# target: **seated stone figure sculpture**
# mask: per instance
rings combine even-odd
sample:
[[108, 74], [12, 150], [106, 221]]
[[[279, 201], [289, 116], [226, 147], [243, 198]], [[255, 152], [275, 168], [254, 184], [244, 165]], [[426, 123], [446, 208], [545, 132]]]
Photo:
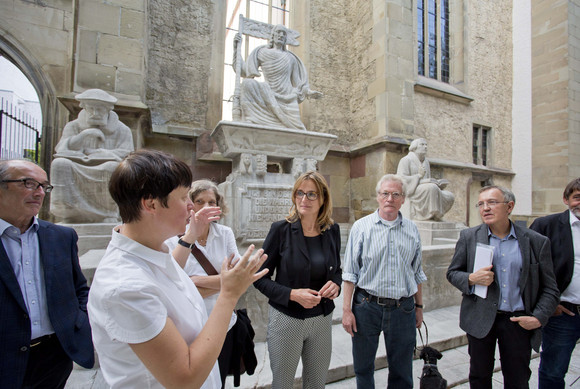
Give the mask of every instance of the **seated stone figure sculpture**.
[[[240, 76], [246, 78], [241, 85], [240, 102], [242, 113], [242, 121], [265, 125], [295, 129], [307, 130], [300, 119], [299, 104], [306, 98], [322, 98], [322, 93], [310, 89], [306, 70], [304, 64], [295, 54], [286, 50], [287, 30], [284, 25], [277, 25], [273, 27], [269, 44], [260, 46], [253, 50], [245, 62], [239, 58], [242, 63]], [[234, 39], [234, 53], [238, 52], [237, 47], [241, 40], [241, 35], [237, 34]], [[265, 82], [258, 82], [252, 78], [261, 76], [260, 69], [264, 76]], [[232, 66], [236, 69], [237, 58], [235, 54]]]
[[121, 160], [134, 149], [131, 130], [119, 120], [118, 115], [112, 110], [118, 99], [101, 90], [92, 88], [76, 96], [82, 109], [77, 119], [66, 124], [61, 138], [55, 149], [56, 153], [51, 166], [51, 182], [54, 188], [51, 194], [51, 212], [61, 221], [67, 223], [82, 223], [117, 222], [119, 218], [118, 208], [108, 193], [108, 183], [110, 176]]
[[406, 200], [409, 204], [409, 217], [414, 220], [430, 220], [441, 221], [443, 217], [450, 209], [454, 202], [454, 197], [453, 193], [443, 190], [449, 182], [443, 179], [438, 180], [431, 177], [430, 164], [426, 157], [427, 149], [427, 143], [425, 139], [420, 138], [414, 140], [410, 146], [408, 155], [401, 159], [398, 166], [397, 174], [403, 177], [406, 182]]

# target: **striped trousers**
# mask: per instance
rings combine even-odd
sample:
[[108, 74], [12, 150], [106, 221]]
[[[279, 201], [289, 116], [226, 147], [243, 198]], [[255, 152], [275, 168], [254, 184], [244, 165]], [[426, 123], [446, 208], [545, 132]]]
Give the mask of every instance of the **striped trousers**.
[[332, 348], [332, 313], [326, 316], [322, 315], [302, 320], [287, 315], [270, 306], [267, 341], [271, 367], [273, 376], [272, 389], [292, 389], [294, 385], [294, 378], [300, 358], [302, 358], [303, 371], [302, 376], [304, 389], [324, 389], [330, 361]]

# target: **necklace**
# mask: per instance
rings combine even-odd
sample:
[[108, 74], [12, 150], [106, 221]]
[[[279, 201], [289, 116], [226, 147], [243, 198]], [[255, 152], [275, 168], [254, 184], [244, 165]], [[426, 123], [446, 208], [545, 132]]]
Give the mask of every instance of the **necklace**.
[[208, 235], [206, 235], [205, 238], [198, 238], [197, 241], [200, 245], [205, 246], [207, 242]]

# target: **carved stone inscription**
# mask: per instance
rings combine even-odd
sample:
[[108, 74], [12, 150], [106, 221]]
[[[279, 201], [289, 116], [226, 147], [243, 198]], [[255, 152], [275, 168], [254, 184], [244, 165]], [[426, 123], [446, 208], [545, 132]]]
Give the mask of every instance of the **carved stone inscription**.
[[241, 235], [247, 240], [251, 241], [256, 240], [263, 240], [266, 236], [273, 222], [284, 219], [287, 215], [292, 205], [291, 196], [292, 190], [292, 186], [262, 186], [248, 185], [246, 191], [242, 195], [242, 200], [243, 208], [247, 210], [247, 218], [241, 221], [242, 227]]

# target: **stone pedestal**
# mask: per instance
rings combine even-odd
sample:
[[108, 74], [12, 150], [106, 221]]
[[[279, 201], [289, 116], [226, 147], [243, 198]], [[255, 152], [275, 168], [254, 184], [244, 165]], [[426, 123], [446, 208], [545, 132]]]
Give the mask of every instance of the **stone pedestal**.
[[422, 221], [413, 221], [416, 225], [420, 234], [422, 246], [440, 245], [449, 244], [455, 244], [458, 240], [460, 231], [466, 227], [461, 223], [450, 222]]
[[[231, 211], [221, 219], [223, 223], [232, 228], [237, 240], [239, 250], [242, 254], [251, 243], [260, 248], [273, 222], [284, 219], [292, 206], [291, 195], [294, 182], [299, 175], [309, 170], [316, 170], [317, 162], [323, 160], [336, 136], [327, 134], [289, 129], [272, 128], [249, 123], [220, 121], [211, 135], [223, 156], [232, 159], [232, 172], [219, 187]], [[238, 307], [246, 307], [256, 334], [255, 341], [265, 341], [268, 318], [268, 308], [267, 299], [252, 286], [239, 301]]]
[[323, 160], [336, 136], [327, 134], [288, 129], [272, 128], [249, 123], [220, 121], [211, 135], [223, 156], [232, 159], [232, 172], [220, 188], [231, 211], [223, 217], [223, 223], [232, 228], [240, 246], [244, 248], [252, 244], [261, 245], [272, 223], [287, 216], [292, 205], [291, 192], [294, 182], [299, 175], [309, 170], [316, 170], [317, 162]]

